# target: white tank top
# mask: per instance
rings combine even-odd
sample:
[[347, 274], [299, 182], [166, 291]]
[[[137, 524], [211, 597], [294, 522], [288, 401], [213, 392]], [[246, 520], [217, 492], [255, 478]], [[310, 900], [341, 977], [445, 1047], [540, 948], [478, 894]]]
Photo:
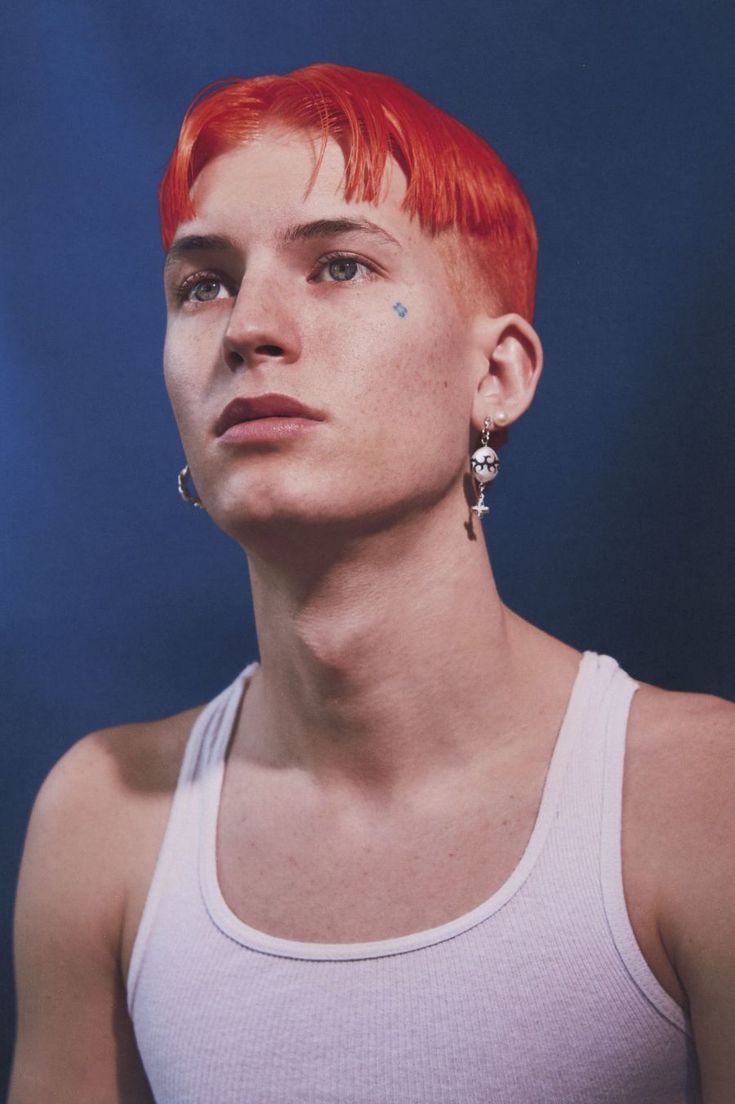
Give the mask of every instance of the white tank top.
[[215, 854], [217, 817], [227, 752], [242, 695], [257, 664], [251, 664], [199, 714], [189, 738], [167, 827], [133, 950], [128, 980], [128, 1002], [139, 1049], [157, 1104], [695, 1104], [701, 1100], [690, 1021], [652, 974], [636, 942], [625, 905], [621, 871], [621, 808], [624, 747], [629, 705], [637, 685], [610, 657], [584, 653], [550, 763], [537, 818], [523, 856], [505, 884], [477, 908], [441, 926], [402, 937], [357, 944], [323, 944], [288, 940], [253, 929], [232, 913], [219, 890]]

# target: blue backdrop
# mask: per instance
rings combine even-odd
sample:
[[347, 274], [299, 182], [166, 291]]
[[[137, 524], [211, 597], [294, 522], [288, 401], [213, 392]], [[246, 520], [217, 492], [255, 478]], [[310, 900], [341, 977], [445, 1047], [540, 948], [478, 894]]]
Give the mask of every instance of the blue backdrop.
[[733, 568], [735, 479], [732, 447], [735, 243], [733, 7], [708, 0], [491, 0], [346, 3], [329, 0], [245, 0], [151, 5], [140, 0], [32, 0], [5, 12], [0, 73], [3, 156], [0, 451], [2, 479], [2, 771], [6, 794], [0, 843], [0, 1060], [7, 1066], [14, 1017], [10, 968], [10, 922], [18, 860], [32, 799], [49, 767], [72, 742], [92, 728], [164, 715], [212, 698], [256, 652], [243, 554], [203, 516], [179, 502], [175, 478], [183, 459], [159, 370], [164, 326], [156, 188], [186, 106], [201, 86], [219, 77], [285, 71], [318, 60], [392, 73], [487, 137], [521, 179], [536, 213], [541, 241], [537, 326], [547, 351], [545, 375], [534, 407], [511, 436], [487, 529], [501, 595], [519, 613], [573, 645], [613, 654], [635, 677], [669, 687], [735, 697]]

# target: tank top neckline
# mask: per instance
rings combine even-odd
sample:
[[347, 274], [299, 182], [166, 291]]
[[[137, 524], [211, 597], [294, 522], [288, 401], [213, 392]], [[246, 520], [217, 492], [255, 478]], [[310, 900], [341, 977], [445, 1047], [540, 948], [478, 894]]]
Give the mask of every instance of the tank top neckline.
[[611, 677], [619, 667], [612, 657], [585, 650], [582, 655], [549, 762], [535, 821], [521, 858], [505, 881], [482, 903], [460, 916], [433, 928], [383, 940], [352, 943], [326, 943], [298, 941], [272, 935], [248, 925], [235, 914], [224, 899], [218, 879], [216, 853], [217, 824], [227, 756], [241, 702], [258, 664], [253, 662], [241, 672], [222, 697], [224, 708], [218, 717], [202, 780], [202, 818], [198, 861], [200, 886], [204, 903], [211, 920], [225, 936], [247, 948], [276, 956], [319, 961], [355, 960], [394, 955], [427, 948], [466, 932], [499, 911], [516, 894], [530, 874], [542, 850], [555, 816], [568, 762], [577, 734], [582, 726], [597, 672], [605, 666]]

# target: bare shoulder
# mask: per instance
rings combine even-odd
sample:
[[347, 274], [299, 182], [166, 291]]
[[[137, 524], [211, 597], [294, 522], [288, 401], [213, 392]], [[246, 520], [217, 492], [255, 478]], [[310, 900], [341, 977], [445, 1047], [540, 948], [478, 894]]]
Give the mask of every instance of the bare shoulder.
[[698, 809], [701, 802], [732, 785], [735, 766], [735, 703], [712, 695], [668, 691], [642, 682], [633, 700], [628, 739], [630, 756], [643, 768], [648, 768], [658, 775], [657, 794], [687, 796], [683, 807], [679, 807], [680, 814], [685, 808]]
[[660, 937], [685, 995], [691, 1018], [704, 1098], [717, 1104], [735, 1099], [735, 881], [732, 864], [735, 853], [735, 704], [709, 695], [671, 693], [643, 685], [634, 698], [624, 785], [628, 790], [633, 845], [644, 859], [636, 868], [644, 873], [636, 885], [651, 885]]
[[193, 725], [203, 706], [198, 706], [159, 720], [124, 724], [95, 731], [78, 740], [53, 767], [39, 792], [28, 833], [36, 826], [45, 835], [54, 834], [54, 825], [65, 824], [64, 836], [69, 850], [66, 865], [87, 872], [90, 899], [99, 899], [101, 888], [111, 914], [98, 919], [114, 942], [123, 977], [127, 976], [130, 952], [171, 807], [186, 744]]
[[121, 803], [141, 804], [160, 795], [170, 794], [175, 787], [187, 740], [193, 724], [204, 706], [198, 706], [158, 720], [130, 723], [94, 731], [76, 742], [54, 767], [47, 782], [57, 773], [62, 779], [66, 774], [70, 787], [84, 787], [84, 777], [88, 772], [94, 775], [96, 781], [106, 788], [108, 796], [114, 795]]
[[735, 881], [732, 876], [735, 841], [735, 704], [715, 696], [667, 691], [643, 683], [632, 702], [626, 755], [624, 789], [631, 843], [637, 850], [637, 869], [647, 880], [656, 908], [661, 938], [690, 999], [695, 995], [701, 974], [698, 949], [731, 942], [735, 931]]
[[118, 952], [121, 975], [126, 983], [136, 936], [166, 827], [187, 742], [194, 724], [204, 706], [199, 706], [153, 723], [130, 725], [96, 734], [100, 738], [101, 752], [108, 760], [106, 769], [113, 771], [124, 808], [128, 829], [124, 843], [128, 860], [122, 873], [125, 889], [119, 928]]
[[668, 691], [642, 683], [632, 703], [626, 757], [626, 782], [632, 793], [645, 797], [645, 803], [669, 834], [667, 838], [696, 848], [708, 843], [711, 850], [722, 833], [716, 830], [726, 819], [735, 795], [735, 704], [716, 696]]
[[131, 895], [151, 874], [190, 728], [200, 707], [159, 721], [118, 726], [94, 732], [78, 740], [53, 766], [40, 788], [31, 813], [21, 865], [15, 909], [14, 942], [18, 1003], [17, 1038], [10, 1097], [12, 1104], [41, 1099], [88, 1101], [147, 1101], [149, 1096], [126, 1010], [121, 946]]
[[128, 855], [134, 851], [138, 818], [172, 797], [188, 734], [201, 706], [160, 720], [119, 725], [91, 732], [74, 743], [54, 765], [44, 780], [33, 806], [26, 843], [26, 852], [34, 852], [37, 837], [58, 839], [57, 846], [77, 850], [74, 855], [68, 854], [91, 872], [98, 865], [112, 876], [123, 872]]
[[198, 706], [162, 719], [122, 724], [93, 731], [76, 740], [50, 769], [39, 792], [37, 801], [47, 802], [64, 795], [70, 789], [84, 791], [84, 785], [92, 772], [96, 781], [118, 786], [122, 793], [126, 790], [151, 790], [170, 781], [170, 774], [178, 749], [182, 750], [193, 721], [202, 707]]

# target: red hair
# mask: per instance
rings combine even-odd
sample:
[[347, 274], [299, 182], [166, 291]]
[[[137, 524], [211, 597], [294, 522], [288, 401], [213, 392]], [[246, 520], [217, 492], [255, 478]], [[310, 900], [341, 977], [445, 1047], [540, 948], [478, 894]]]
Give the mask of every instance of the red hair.
[[[268, 123], [322, 133], [321, 149], [311, 184], [316, 177], [328, 138], [337, 139], [345, 152], [344, 197], [348, 201], [378, 202], [388, 157], [393, 156], [407, 177], [407, 189], [401, 207], [433, 235], [449, 231], [451, 249], [448, 268], [461, 298], [479, 298], [470, 276], [478, 274], [486, 294], [489, 289], [501, 311], [515, 311], [530, 320], [533, 313], [537, 250], [537, 238], [533, 216], [521, 186], [494, 150], [478, 135], [398, 81], [386, 75], [328, 63], [312, 65], [285, 75], [222, 79], [205, 86], [190, 104], [159, 188], [162, 241], [168, 250], [179, 223], [195, 217], [189, 191], [202, 168], [214, 156], [246, 141]], [[474, 272], [466, 272], [468, 260]]]

